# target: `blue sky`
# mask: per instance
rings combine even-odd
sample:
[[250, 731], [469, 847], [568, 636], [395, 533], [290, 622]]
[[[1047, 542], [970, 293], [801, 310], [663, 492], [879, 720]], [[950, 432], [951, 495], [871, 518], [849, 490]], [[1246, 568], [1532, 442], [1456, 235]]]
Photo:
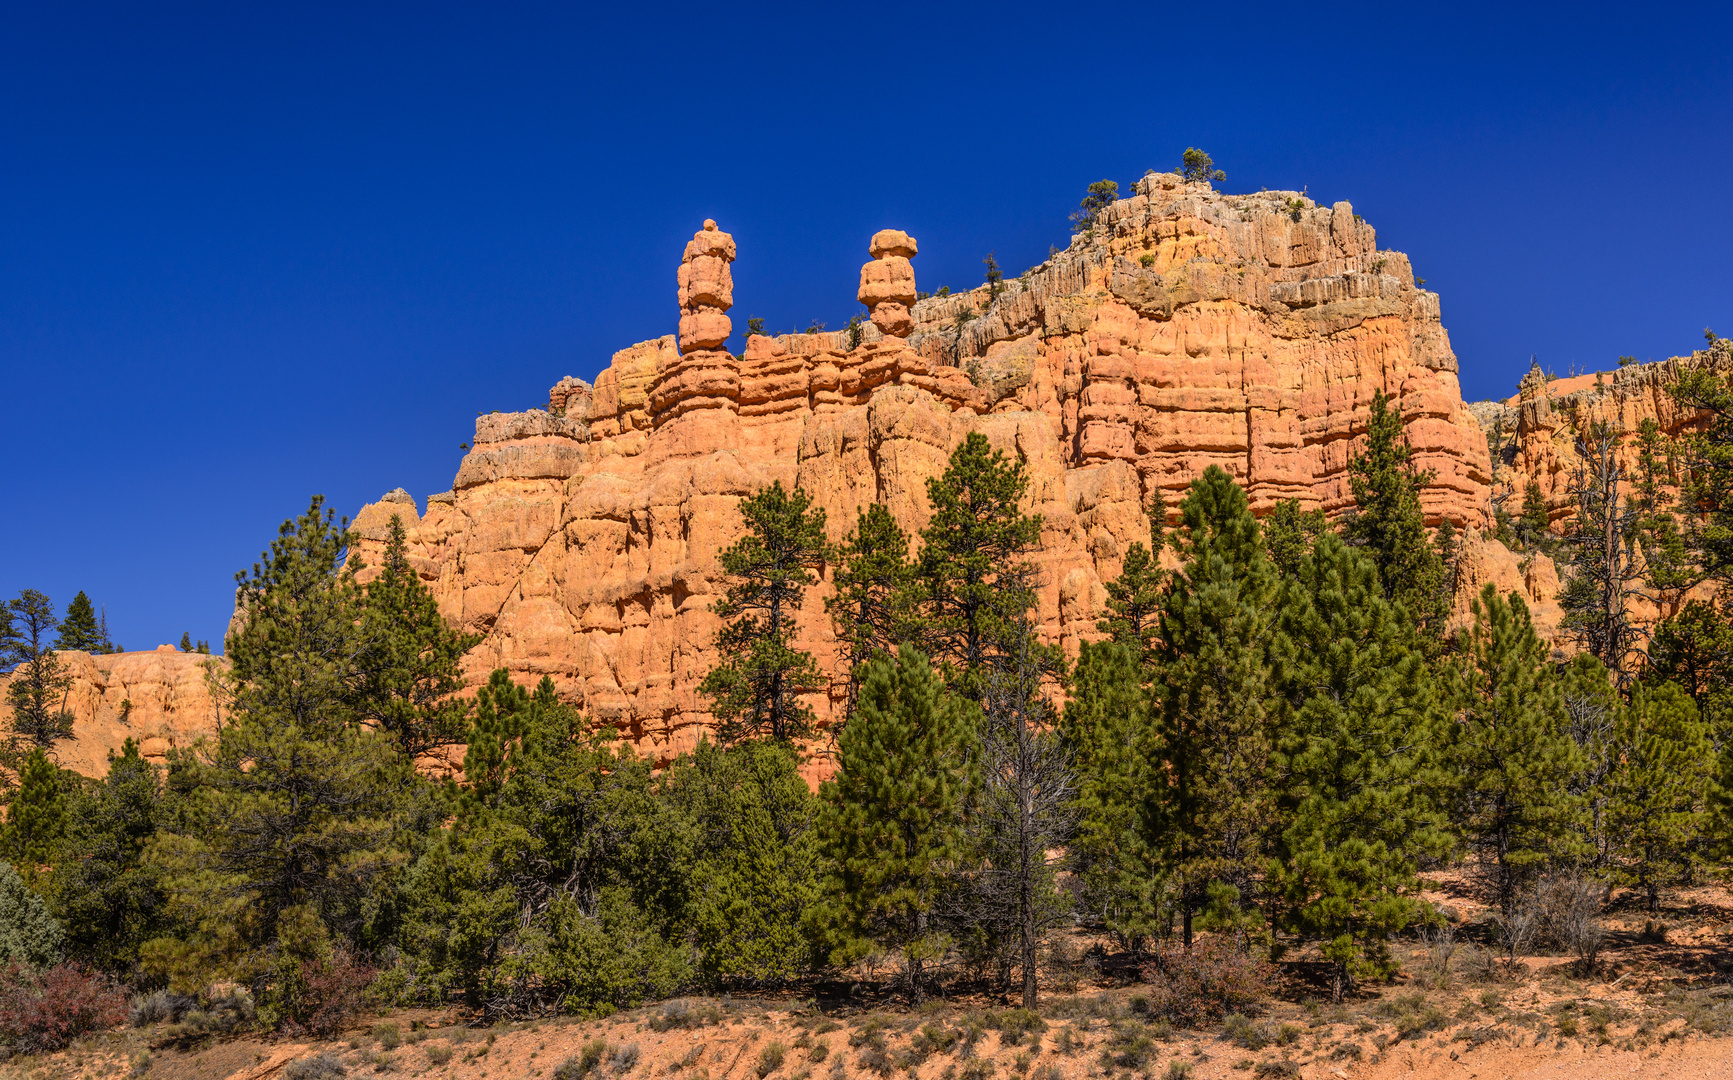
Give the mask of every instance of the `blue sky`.
[[106, 609], [118, 641], [133, 649], [192, 636], [221, 639], [234, 575], [316, 491], [346, 513], [400, 484], [420, 498], [448, 487], [477, 411], [534, 407], [560, 375], [594, 376], [616, 348], [674, 330], [674, 270], [682, 244], [707, 215], [737, 236], [735, 325], [761, 314], [773, 329], [847, 321], [868, 235], [890, 225], [918, 236], [921, 286], [977, 284], [989, 250], [1012, 275], [1066, 241], [1066, 216], [1090, 181], [1173, 167], [1185, 146], [1206, 147], [1228, 173], [1227, 191], [1304, 187], [1324, 202], [1347, 198], [1439, 293], [1469, 399], [1510, 394], [1532, 354], [1560, 374], [1690, 350], [1708, 325], [1733, 333], [1730, 16], [1726, 6], [876, 4], [856, 6], [402, 4], [88, 5], [0, 5], [0, 365], [8, 463], [0, 473], [0, 595], [39, 587], [62, 606], [81, 588]]

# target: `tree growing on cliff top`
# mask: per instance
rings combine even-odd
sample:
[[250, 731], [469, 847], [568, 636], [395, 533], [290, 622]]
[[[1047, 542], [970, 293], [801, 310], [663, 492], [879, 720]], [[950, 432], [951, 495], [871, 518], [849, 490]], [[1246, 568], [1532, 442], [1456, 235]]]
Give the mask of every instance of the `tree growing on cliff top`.
[[1090, 184], [1077, 210], [1073, 211], [1070, 216], [1074, 232], [1085, 232], [1093, 228], [1100, 213], [1117, 199], [1118, 185], [1116, 181], [1104, 179]]
[[[72, 715], [65, 710], [65, 697], [72, 683], [72, 675], [62, 666], [47, 637], [59, 624], [48, 596], [32, 589], [25, 589], [8, 605], [18, 627], [5, 664], [17, 666], [7, 693], [7, 701], [12, 711], [12, 731], [28, 746], [51, 751], [55, 743], [72, 735]], [[0, 762], [16, 769], [16, 762]]]
[[1448, 616], [1450, 599], [1444, 587], [1444, 567], [1426, 532], [1418, 491], [1433, 479], [1431, 471], [1421, 471], [1413, 464], [1411, 448], [1404, 441], [1400, 411], [1389, 408], [1386, 396], [1380, 391], [1373, 397], [1364, 451], [1349, 458], [1350, 486], [1358, 508], [1343, 530], [1350, 543], [1363, 548], [1377, 566], [1385, 597], [1402, 605], [1411, 617], [1435, 642], [1441, 640], [1444, 623]]
[[812, 506], [810, 496], [798, 487], [786, 493], [778, 481], [740, 503], [747, 534], [718, 557], [729, 581], [725, 594], [711, 609], [725, 621], [715, 640], [721, 659], [700, 684], [699, 691], [711, 698], [718, 738], [726, 743], [763, 735], [779, 740], [793, 740], [809, 734], [815, 725], [814, 711], [799, 698], [825, 686], [811, 653], [793, 647], [795, 619], [806, 589], [816, 581], [811, 571], [828, 558], [824, 510]]
[[68, 606], [65, 617], [61, 622], [54, 646], [56, 650], [102, 653], [107, 651], [105, 637], [99, 624], [95, 608], [81, 589]]
[[1182, 155], [1181, 176], [1189, 182], [1225, 182], [1226, 176], [1225, 171], [1215, 168], [1212, 157], [1201, 149], [1187, 148]]

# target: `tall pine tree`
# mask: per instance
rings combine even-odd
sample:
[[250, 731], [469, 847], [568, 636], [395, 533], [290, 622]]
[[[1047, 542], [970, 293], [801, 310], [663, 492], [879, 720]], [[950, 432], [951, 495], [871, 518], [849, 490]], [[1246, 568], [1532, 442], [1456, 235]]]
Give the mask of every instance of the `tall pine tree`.
[[61, 622], [54, 648], [63, 651], [82, 651], [92, 653], [104, 652], [105, 640], [94, 607], [84, 592], [80, 590], [68, 606], [65, 617]]
[[[73, 680], [62, 664], [47, 637], [60, 625], [48, 596], [27, 588], [8, 605], [17, 627], [7, 662], [17, 665], [7, 691], [7, 701], [12, 711], [11, 729], [24, 746], [13, 750], [9, 758], [31, 747], [51, 751], [56, 743], [72, 736], [73, 717], [65, 708], [65, 698]], [[18, 760], [0, 762], [16, 770]]]
[[354, 666], [363, 649], [361, 600], [343, 557], [352, 536], [315, 497], [305, 515], [285, 523], [271, 549], [249, 574], [238, 574], [242, 620], [227, 642], [228, 674], [219, 676], [229, 715], [214, 745], [205, 744], [184, 767], [182, 807], [153, 842], [149, 862], [160, 871], [171, 899], [166, 912], [181, 932], [147, 942], [142, 951], [145, 968], [179, 988], [202, 987], [215, 977], [250, 982], [277, 1019], [300, 1019], [305, 1007], [305, 980], [339, 948], [360, 950], [377, 941], [387, 874], [405, 858], [395, 817], [416, 778], [385, 735], [359, 724], [352, 685]]
[[883, 504], [874, 504], [858, 512], [856, 525], [839, 548], [833, 579], [835, 593], [825, 601], [838, 641], [843, 644], [841, 660], [848, 674], [847, 716], [853, 716], [865, 663], [876, 653], [887, 653], [906, 640], [920, 645], [921, 631], [914, 618], [912, 588], [915, 572], [909, 556], [909, 538]]
[[1141, 670], [1153, 664], [1159, 630], [1159, 614], [1163, 600], [1162, 588], [1166, 575], [1148, 549], [1140, 542], [1134, 540], [1127, 550], [1119, 576], [1105, 584], [1108, 615], [1097, 623], [1097, 629], [1128, 650]]
[[127, 738], [118, 754], [110, 751], [108, 772], [101, 782], [72, 795], [61, 853], [49, 891], [55, 913], [66, 928], [66, 948], [70, 957], [116, 976], [133, 976], [141, 943], [159, 932], [164, 898], [155, 868], [145, 865], [144, 852], [164, 816], [158, 769], [140, 756], [136, 742]]
[[1616, 755], [1606, 783], [1608, 833], [1616, 839], [1619, 858], [1614, 864], [1613, 881], [1642, 890], [1649, 912], [1658, 911], [1660, 885], [1681, 875], [1691, 862], [1696, 841], [1705, 826], [1705, 810], [1714, 761], [1706, 730], [1691, 699], [1674, 683], [1634, 686], [1629, 704], [1620, 709], [1614, 736]]
[[1438, 796], [1445, 785], [1439, 755], [1449, 712], [1413, 625], [1384, 598], [1372, 561], [1325, 532], [1285, 583], [1279, 602], [1279, 630], [1272, 648], [1274, 705], [1279, 736], [1272, 769], [1281, 780], [1282, 820], [1265, 884], [1278, 899], [1282, 929], [1322, 942], [1322, 953], [1333, 964], [1332, 996], [1339, 1001], [1346, 987], [1369, 974], [1385, 978], [1397, 969], [1387, 946], [1389, 938], [1423, 917], [1417, 875], [1420, 859], [1442, 857], [1451, 845]]
[[1581, 756], [1566, 730], [1566, 717], [1546, 644], [1535, 633], [1529, 611], [1518, 594], [1503, 598], [1489, 582], [1472, 606], [1474, 623], [1458, 643], [1460, 658], [1453, 670], [1460, 721], [1451, 727], [1448, 761], [1457, 778], [1452, 823], [1477, 856], [1503, 915], [1512, 916], [1527, 885], [1550, 863], [1583, 854], [1581, 799], [1570, 791], [1570, 783], [1581, 767]]
[[1025, 468], [992, 448], [984, 435], [973, 431], [953, 453], [945, 473], [926, 482], [933, 515], [921, 533], [922, 545], [918, 560], [931, 661], [950, 670], [957, 690], [976, 701], [984, 690], [984, 666], [1015, 651], [1024, 626], [1021, 616], [1035, 605], [1033, 565], [1026, 558], [1040, 537], [1041, 517], [1024, 514], [1019, 506], [1027, 487]]
[[461, 633], [447, 624], [432, 596], [408, 562], [402, 518], [393, 514], [380, 572], [363, 589], [360, 643], [352, 681], [357, 719], [388, 734], [402, 754], [411, 761], [428, 752], [463, 743], [468, 731], [470, 702], [455, 695], [464, 688], [459, 665], [463, 654], [482, 640], [482, 635]]
[[1358, 509], [1344, 529], [1350, 543], [1364, 548], [1377, 566], [1385, 597], [1401, 604], [1412, 618], [1435, 639], [1440, 639], [1449, 611], [1441, 560], [1427, 536], [1418, 492], [1434, 478], [1430, 472], [1419, 471], [1412, 461], [1412, 450], [1405, 442], [1400, 412], [1391, 408], [1381, 391], [1372, 400], [1365, 451], [1349, 458], [1350, 486]]
[[927, 965], [942, 956], [950, 941], [935, 915], [966, 854], [963, 809], [978, 780], [978, 714], [970, 704], [947, 690], [920, 650], [903, 645], [895, 657], [881, 656], [869, 662], [857, 712], [838, 739], [838, 773], [821, 788], [820, 844], [824, 862], [823, 902], [814, 910], [813, 927], [836, 964], [850, 964], [878, 947], [902, 952], [909, 989], [918, 998], [925, 994]]
[[747, 533], [718, 557], [729, 582], [724, 595], [711, 609], [725, 621], [715, 640], [721, 659], [700, 684], [699, 691], [712, 699], [717, 735], [725, 743], [762, 735], [779, 740], [794, 740], [812, 733], [816, 717], [800, 696], [822, 689], [825, 684], [810, 653], [794, 648], [795, 619], [806, 589], [816, 581], [811, 571], [827, 558], [824, 511], [811, 505], [810, 495], [798, 488], [786, 493], [778, 481], [739, 504]]
[[1161, 760], [1160, 746], [1143, 685], [1145, 674], [1134, 653], [1117, 640], [1081, 644], [1060, 728], [1077, 776], [1075, 797], [1076, 834], [1069, 851], [1082, 906], [1135, 955], [1166, 928], [1160, 864], [1150, 838], [1160, 834], [1143, 816], [1155, 805], [1153, 788]]
[[1266, 660], [1277, 580], [1243, 490], [1221, 468], [1212, 465], [1191, 487], [1180, 507], [1180, 524], [1172, 539], [1185, 564], [1174, 574], [1161, 618], [1161, 646], [1157, 655], [1155, 684], [1160, 688], [1161, 746], [1168, 763], [1145, 819], [1153, 825], [1182, 918], [1185, 945], [1191, 945], [1194, 916], [1208, 904], [1218, 909], [1229, 895], [1247, 896], [1263, 868], [1263, 845], [1275, 812], [1268, 770], [1271, 749], [1269, 670]]
[[0, 855], [17, 867], [26, 878], [33, 878], [38, 866], [49, 864], [55, 858], [66, 824], [66, 785], [60, 771], [39, 747], [30, 752], [22, 764], [18, 787], [10, 803], [4, 825], [0, 827]]

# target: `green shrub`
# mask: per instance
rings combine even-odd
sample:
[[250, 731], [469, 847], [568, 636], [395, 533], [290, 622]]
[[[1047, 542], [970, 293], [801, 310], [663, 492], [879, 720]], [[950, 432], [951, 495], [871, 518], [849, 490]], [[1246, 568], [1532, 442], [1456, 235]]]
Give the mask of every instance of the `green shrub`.
[[326, 1052], [309, 1057], [296, 1060], [284, 1068], [282, 1075], [285, 1080], [337, 1080], [347, 1075], [347, 1069], [335, 1054]]
[[787, 1052], [787, 1047], [779, 1041], [772, 1041], [761, 1049], [756, 1062], [756, 1074], [761, 1080], [784, 1065]]
[[38, 968], [50, 967], [60, 961], [64, 936], [63, 928], [50, 914], [42, 898], [27, 888], [19, 875], [10, 864], [0, 861], [0, 966], [16, 963]]
[[424, 1053], [430, 1065], [435, 1066], [442, 1066], [449, 1062], [453, 1054], [453, 1049], [449, 1044], [441, 1043], [429, 1043], [424, 1048]]

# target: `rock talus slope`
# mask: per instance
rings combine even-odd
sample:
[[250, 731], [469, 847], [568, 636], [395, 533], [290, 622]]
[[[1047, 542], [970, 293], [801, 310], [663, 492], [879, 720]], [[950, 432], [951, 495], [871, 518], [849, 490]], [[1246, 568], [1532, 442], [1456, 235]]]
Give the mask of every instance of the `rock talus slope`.
[[[620, 350], [592, 386], [568, 377], [551, 390], [548, 410], [483, 416], [450, 492], [430, 497], [424, 514], [402, 493], [363, 509], [361, 555], [375, 559], [392, 513], [408, 526], [411, 558], [451, 619], [487, 637], [465, 660], [472, 680], [501, 665], [526, 682], [550, 675], [562, 695], [660, 755], [690, 746], [707, 714], [694, 689], [713, 660], [719, 552], [741, 534], [737, 502], [771, 481], [802, 485], [826, 511], [833, 539], [848, 532], [858, 508], [881, 501], [911, 533], [926, 522], [925, 485], [973, 430], [1028, 467], [1030, 510], [1043, 516], [1039, 621], [1042, 634], [1069, 647], [1090, 636], [1127, 546], [1150, 536], [1144, 509], [1159, 492], [1172, 512], [1187, 483], [1211, 463], [1244, 483], [1260, 513], [1286, 497], [1338, 514], [1351, 504], [1346, 467], [1376, 391], [1397, 399], [1420, 464], [1437, 475], [1422, 497], [1428, 520], [1484, 525], [1491, 465], [1483, 432], [1463, 402], [1436, 295], [1416, 287], [1406, 256], [1377, 249], [1374, 231], [1345, 202], [1322, 208], [1291, 191], [1229, 196], [1171, 174], [1150, 174], [1064, 251], [1012, 281], [936, 298], [916, 292], [917, 241], [892, 229], [871, 237], [857, 297], [871, 317], [841, 332], [748, 337], [743, 356], [727, 353], [735, 240], [708, 221], [687, 247], [677, 272], [678, 332]], [[799, 614], [800, 644], [833, 666], [832, 634], [822, 608], [829, 572]], [[813, 705], [828, 717], [834, 698], [819, 694]]]

